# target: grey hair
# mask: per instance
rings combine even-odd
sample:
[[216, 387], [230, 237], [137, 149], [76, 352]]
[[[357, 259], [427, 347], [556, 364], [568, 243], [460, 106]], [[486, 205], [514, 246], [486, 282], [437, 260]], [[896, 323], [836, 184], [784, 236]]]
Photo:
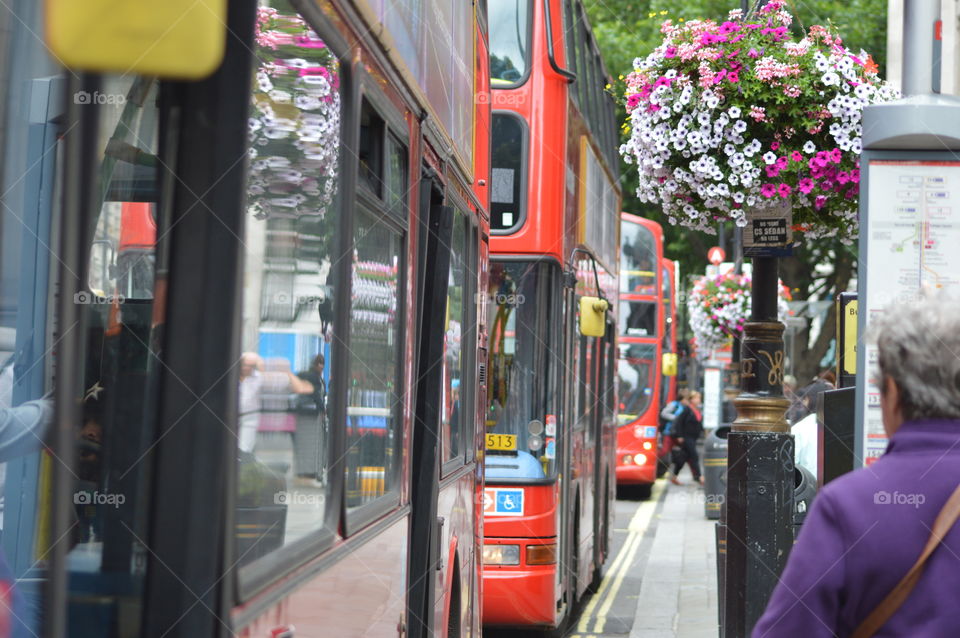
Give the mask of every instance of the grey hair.
[[885, 377], [891, 377], [900, 391], [900, 407], [905, 420], [929, 418], [960, 419], [960, 302], [944, 294], [922, 294], [917, 300], [890, 306], [876, 328], [880, 375], [876, 378], [883, 389]]

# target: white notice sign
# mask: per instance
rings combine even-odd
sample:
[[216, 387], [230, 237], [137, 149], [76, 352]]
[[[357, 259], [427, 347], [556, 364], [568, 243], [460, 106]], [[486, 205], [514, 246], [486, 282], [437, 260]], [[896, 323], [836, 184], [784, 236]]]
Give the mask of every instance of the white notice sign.
[[[868, 233], [868, 262], [865, 266], [867, 289], [866, 309], [868, 322], [873, 322], [891, 304], [912, 303], [923, 288], [944, 289], [960, 291], [960, 161], [871, 160], [869, 164], [869, 211], [867, 228], [860, 231]], [[864, 345], [867, 367], [865, 372], [866, 386], [864, 412], [864, 461], [867, 466], [883, 453], [888, 442], [882, 427], [877, 380], [873, 378], [877, 364], [876, 347]]]

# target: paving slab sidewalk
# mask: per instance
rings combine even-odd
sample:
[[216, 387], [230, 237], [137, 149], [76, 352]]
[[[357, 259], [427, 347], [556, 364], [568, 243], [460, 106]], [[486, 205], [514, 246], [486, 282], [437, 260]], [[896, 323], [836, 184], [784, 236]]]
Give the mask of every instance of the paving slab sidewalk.
[[718, 634], [715, 521], [706, 518], [704, 510], [704, 491], [698, 486], [689, 482], [683, 486], [667, 485], [662, 506], [656, 517], [656, 531], [644, 573], [636, 613], [629, 638], [716, 638]]

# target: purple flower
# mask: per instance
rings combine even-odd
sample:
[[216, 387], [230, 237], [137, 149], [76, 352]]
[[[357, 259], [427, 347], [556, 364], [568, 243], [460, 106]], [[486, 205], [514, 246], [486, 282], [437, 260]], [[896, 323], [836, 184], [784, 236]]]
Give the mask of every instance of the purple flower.
[[782, 170], [786, 168], [788, 164], [788, 160], [786, 156], [781, 156], [776, 160], [775, 164]]
[[815, 209], [820, 210], [826, 203], [827, 197], [823, 195], [818, 195], [815, 199], [814, 203]]
[[761, 194], [765, 197], [770, 198], [777, 194], [777, 188], [774, 184], [770, 183], [766, 183], [761, 186]]
[[757, 58], [761, 55], [760, 54], [755, 48], [751, 48], [748, 52], [748, 56], [752, 58]]
[[860, 179], [860, 169], [852, 169], [849, 173], [850, 181], [854, 183], [859, 183]]
[[781, 170], [777, 164], [765, 165], [765, 169], [767, 176], [772, 178], [778, 176]]
[[792, 190], [792, 189], [789, 185], [785, 183], [781, 183], [778, 188], [778, 192], [781, 198], [785, 198], [789, 196]]
[[814, 184], [813, 180], [809, 178], [804, 178], [799, 181], [798, 188], [802, 193], [807, 194], [813, 190]]
[[842, 185], [848, 183], [850, 180], [849, 174], [845, 171], [840, 171], [836, 177], [837, 182]]

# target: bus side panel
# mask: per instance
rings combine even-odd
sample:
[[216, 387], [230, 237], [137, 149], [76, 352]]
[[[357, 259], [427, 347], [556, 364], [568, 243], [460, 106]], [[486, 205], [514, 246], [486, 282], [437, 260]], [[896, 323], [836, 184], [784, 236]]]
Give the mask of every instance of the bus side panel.
[[[366, 543], [351, 549], [351, 559], [338, 561], [310, 581], [296, 587], [291, 594], [277, 603], [237, 634], [239, 638], [261, 638], [272, 635], [278, 627], [295, 625], [296, 636], [320, 636], [394, 638], [398, 635], [398, 623], [404, 622], [406, 577], [406, 552], [408, 545], [409, 517], [404, 517]], [[275, 586], [283, 588], [283, 580]]]
[[[440, 489], [438, 500], [438, 516], [444, 519], [440, 544], [441, 567], [436, 572], [435, 621], [434, 625], [436, 629], [447, 627], [447, 615], [452, 599], [460, 598], [460, 626], [464, 633], [469, 626], [474, 633], [478, 628], [479, 618], [473, 613], [475, 609], [466, 598], [475, 582], [474, 575], [477, 569], [477, 558], [472, 544], [466, 541], [472, 538], [476, 527], [474, 502], [475, 486], [475, 474], [470, 470]], [[459, 563], [456, 581], [452, 573], [454, 566], [453, 561], [455, 556]], [[458, 596], [454, 596], [454, 587], [458, 588]]]

